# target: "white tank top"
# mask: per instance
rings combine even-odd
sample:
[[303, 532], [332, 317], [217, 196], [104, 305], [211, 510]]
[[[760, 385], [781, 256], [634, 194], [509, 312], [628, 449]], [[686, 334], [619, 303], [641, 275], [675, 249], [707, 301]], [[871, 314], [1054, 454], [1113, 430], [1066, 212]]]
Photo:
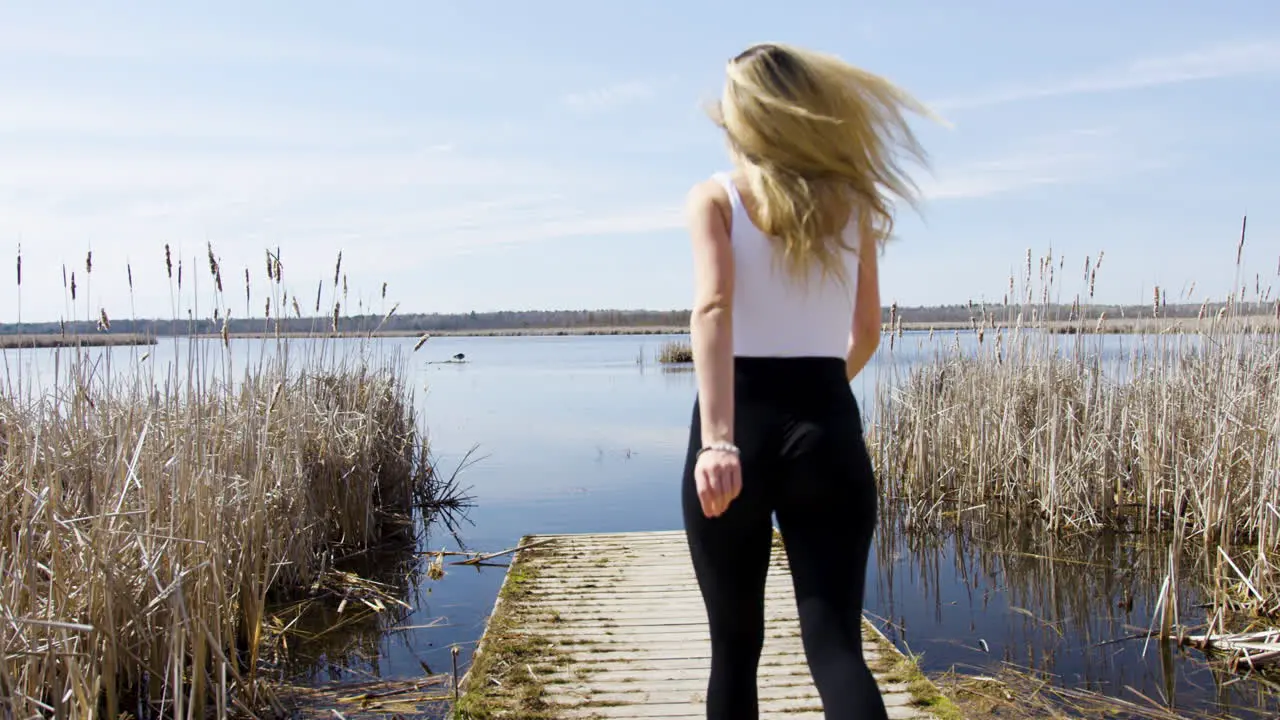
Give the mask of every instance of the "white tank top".
[[[734, 261], [733, 335], [733, 355], [744, 357], [847, 357], [857, 288], [858, 258], [856, 252], [845, 252], [846, 280], [831, 274], [824, 278], [819, 268], [813, 268], [806, 283], [799, 283], [786, 272], [774, 243], [750, 219], [736, 186], [729, 174], [721, 172], [712, 176], [726, 189], [732, 208], [731, 241]], [[859, 248], [855, 222], [851, 221], [845, 231], [846, 245]]]

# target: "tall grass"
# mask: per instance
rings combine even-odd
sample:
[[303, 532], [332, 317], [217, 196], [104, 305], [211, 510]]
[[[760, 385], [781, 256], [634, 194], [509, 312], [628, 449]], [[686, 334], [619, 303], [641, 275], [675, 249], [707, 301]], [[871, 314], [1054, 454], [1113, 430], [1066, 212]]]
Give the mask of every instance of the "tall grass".
[[[879, 382], [869, 434], [888, 497], [915, 505], [920, 513], [964, 511], [1035, 518], [1053, 531], [1106, 527], [1147, 530], [1174, 529], [1180, 542], [1196, 542], [1219, 560], [1223, 589], [1257, 610], [1280, 611], [1280, 579], [1268, 557], [1280, 551], [1280, 334], [1280, 306], [1259, 278], [1252, 278], [1253, 300], [1241, 280], [1218, 314], [1201, 318], [1194, 332], [1158, 333], [1120, 339], [1087, 332], [1099, 319], [1087, 315], [1099, 263], [1085, 259], [1083, 292], [1067, 303], [1072, 317], [1050, 317], [1044, 309], [1059, 302], [1058, 276], [1065, 268], [1064, 260], [1047, 254], [1033, 277], [1030, 251], [1021, 289], [1010, 280], [1010, 298], [996, 308], [975, 307], [973, 326], [903, 375]], [[1153, 293], [1152, 317], [1159, 318], [1167, 298], [1158, 286]], [[1243, 322], [1245, 308], [1267, 307], [1276, 314]], [[909, 339], [899, 331], [885, 344], [900, 353]], [[1080, 331], [1066, 336], [1052, 331], [1065, 320]], [[1226, 559], [1237, 554], [1238, 573]]]
[[[271, 603], [306, 595], [329, 583], [339, 557], [412, 535], [415, 510], [457, 500], [433, 471], [400, 360], [342, 351], [323, 342], [267, 341], [256, 357], [225, 340], [173, 340], [174, 361], [158, 368], [151, 348], [55, 350], [53, 374], [35, 380], [24, 355], [5, 354], [6, 376], [0, 407], [0, 716], [119, 717], [219, 717], [263, 710], [275, 701], [262, 672], [266, 610]], [[267, 310], [286, 307], [278, 256], [267, 265], [274, 284]], [[209, 250], [215, 313], [226, 316], [219, 262]], [[166, 250], [166, 266], [180, 296], [182, 270]], [[335, 275], [334, 324], [339, 320]], [[67, 288], [74, 299], [74, 274]]]
[[658, 359], [660, 363], [667, 364], [689, 363], [693, 362], [693, 352], [691, 344], [685, 341], [673, 340], [665, 343], [660, 347]]

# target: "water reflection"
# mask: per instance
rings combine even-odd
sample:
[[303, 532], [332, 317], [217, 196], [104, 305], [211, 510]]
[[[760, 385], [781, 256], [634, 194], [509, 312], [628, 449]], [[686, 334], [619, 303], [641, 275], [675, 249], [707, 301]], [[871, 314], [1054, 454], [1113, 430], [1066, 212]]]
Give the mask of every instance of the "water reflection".
[[[1198, 652], [1146, 638], [1157, 612], [1158, 597], [1169, 568], [1169, 546], [1163, 538], [1094, 531], [1064, 536], [1040, 532], [1037, 527], [979, 515], [920, 528], [909, 512], [890, 507], [885, 511], [875, 549], [877, 566], [868, 604], [887, 634], [900, 646], [924, 654], [922, 665], [930, 672], [990, 673], [1005, 668], [1027, 672], [1058, 684], [1140, 702], [1136, 691], [1167, 706], [1242, 718], [1276, 717], [1280, 704], [1263, 679], [1247, 681], [1209, 669]], [[1180, 554], [1176, 598], [1184, 626], [1204, 621], [1197, 581], [1207, 575], [1200, 559]]]

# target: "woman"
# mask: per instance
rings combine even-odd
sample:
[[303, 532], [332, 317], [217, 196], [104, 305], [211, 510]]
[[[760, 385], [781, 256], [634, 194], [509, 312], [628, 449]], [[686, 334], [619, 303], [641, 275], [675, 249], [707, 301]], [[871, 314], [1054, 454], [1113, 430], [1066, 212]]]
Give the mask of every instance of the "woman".
[[827, 718], [871, 720], [887, 718], [881, 695], [861, 653], [861, 614], [867, 559], [876, 521], [876, 484], [850, 382], [868, 362], [879, 342], [881, 316], [876, 253], [892, 232], [891, 194], [910, 200], [912, 185], [898, 166], [895, 150], [925, 160], [902, 111], [927, 111], [885, 80], [826, 55], [777, 44], [754, 45], [728, 63], [722, 98], [712, 116], [726, 135], [735, 171], [717, 174], [692, 189], [687, 200], [697, 288], [691, 328], [698, 392], [692, 419], [681, 497], [688, 542], [710, 625], [712, 656], [707, 701], [707, 718], [745, 720], [758, 717], [756, 673], [764, 637], [764, 590], [771, 549], [772, 516], [775, 512], [792, 573], [805, 652]]

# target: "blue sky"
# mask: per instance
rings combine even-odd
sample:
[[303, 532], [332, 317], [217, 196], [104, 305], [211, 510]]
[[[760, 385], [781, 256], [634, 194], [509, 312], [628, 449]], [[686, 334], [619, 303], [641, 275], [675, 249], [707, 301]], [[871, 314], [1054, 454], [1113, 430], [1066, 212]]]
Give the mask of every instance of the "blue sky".
[[[1000, 298], [1028, 249], [1066, 256], [1064, 296], [1077, 292], [1085, 256], [1106, 250], [1097, 295], [1105, 301], [1147, 303], [1154, 283], [1201, 300], [1231, 287], [1241, 214], [1251, 215], [1245, 265], [1271, 284], [1280, 258], [1280, 2], [1220, 0], [884, 2], [485, 2], [62, 3], [9, 1], [0, 6], [0, 247], [24, 250], [23, 314], [28, 321], [64, 315], [61, 263], [82, 271], [85, 250], [94, 250], [94, 278], [78, 306], [130, 314], [124, 263], [132, 261], [138, 314], [170, 315], [162, 246], [168, 241], [198, 268], [210, 240], [230, 276], [264, 282], [264, 247], [282, 247], [287, 283], [306, 299], [342, 249], [353, 295], [374, 298], [384, 281], [403, 312], [538, 308], [687, 307], [693, 290], [681, 206], [688, 187], [726, 165], [722, 143], [700, 106], [719, 92], [724, 61], [750, 42], [780, 40], [827, 50], [892, 78], [943, 113], [954, 127], [919, 126], [933, 166], [919, 181], [926, 194], [922, 218], [905, 209], [897, 224], [901, 241], [882, 259], [883, 300], [911, 305]], [[229, 281], [233, 313], [245, 316], [242, 287]], [[16, 303], [4, 300], [0, 320], [16, 320]]]

